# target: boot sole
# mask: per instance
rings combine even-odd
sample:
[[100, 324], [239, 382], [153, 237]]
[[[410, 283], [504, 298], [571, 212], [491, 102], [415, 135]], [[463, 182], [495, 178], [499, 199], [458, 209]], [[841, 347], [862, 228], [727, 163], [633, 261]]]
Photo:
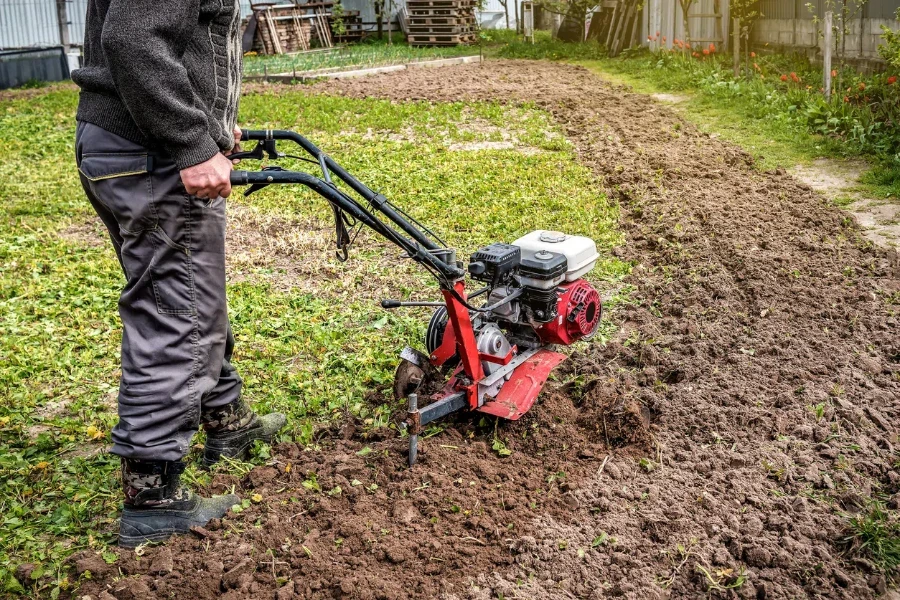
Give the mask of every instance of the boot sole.
[[120, 534], [118, 537], [118, 546], [123, 548], [132, 549], [147, 543], [159, 542], [163, 542], [169, 539], [174, 535], [184, 534], [185, 532], [174, 530], [165, 530], [146, 535], [130, 536], [124, 536]]

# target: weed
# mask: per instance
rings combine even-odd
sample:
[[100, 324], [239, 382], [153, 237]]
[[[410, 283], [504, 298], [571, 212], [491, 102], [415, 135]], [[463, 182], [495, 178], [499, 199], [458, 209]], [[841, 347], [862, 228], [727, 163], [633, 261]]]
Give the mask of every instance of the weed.
[[696, 568], [704, 577], [707, 583], [707, 587], [708, 591], [716, 590], [721, 591], [740, 588], [747, 580], [743, 567], [740, 568], [736, 574], [732, 568], [713, 569], [697, 564]]
[[848, 518], [845, 537], [841, 540], [849, 554], [862, 556], [870, 560], [889, 577], [896, 574], [896, 570], [900, 563], [900, 519], [896, 511], [888, 510], [879, 500], [872, 500], [863, 512]]
[[655, 462], [648, 458], [643, 457], [639, 459], [638, 464], [641, 469], [648, 473], [653, 472], [657, 466]]
[[826, 402], [822, 402], [812, 406], [808, 407], [815, 417], [817, 422], [822, 420], [824, 416], [827, 404]]

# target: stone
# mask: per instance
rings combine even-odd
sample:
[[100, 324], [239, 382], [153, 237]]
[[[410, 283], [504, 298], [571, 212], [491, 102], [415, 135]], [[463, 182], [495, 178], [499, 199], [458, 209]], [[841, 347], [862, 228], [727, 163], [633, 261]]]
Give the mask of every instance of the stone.
[[162, 548], [151, 561], [150, 565], [149, 572], [155, 574], [166, 574], [171, 573], [174, 569], [174, 563], [171, 551], [167, 548]]
[[255, 571], [255, 564], [252, 558], [245, 558], [233, 568], [223, 574], [221, 580], [222, 587], [227, 590], [236, 588], [241, 584], [242, 575]]

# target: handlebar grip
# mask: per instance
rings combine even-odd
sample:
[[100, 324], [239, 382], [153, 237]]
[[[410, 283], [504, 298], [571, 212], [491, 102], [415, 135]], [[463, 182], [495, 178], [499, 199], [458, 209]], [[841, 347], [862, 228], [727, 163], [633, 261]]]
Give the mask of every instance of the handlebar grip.
[[392, 299], [383, 299], [381, 302], [381, 307], [384, 309], [393, 309], [401, 307], [402, 303], [400, 301]]
[[279, 139], [285, 139], [281, 134], [281, 130], [261, 130], [245, 129], [247, 130], [242, 130], [241, 141], [256, 140]]

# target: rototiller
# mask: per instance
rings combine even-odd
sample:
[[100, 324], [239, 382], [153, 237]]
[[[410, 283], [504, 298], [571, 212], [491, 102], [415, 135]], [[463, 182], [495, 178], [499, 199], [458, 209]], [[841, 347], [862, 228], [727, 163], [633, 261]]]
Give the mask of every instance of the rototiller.
[[[301, 184], [327, 199], [334, 212], [338, 259], [347, 260], [353, 227], [366, 225], [405, 251], [404, 257], [416, 261], [437, 279], [444, 302], [382, 300], [385, 310], [408, 306], [435, 306], [424, 340], [427, 354], [410, 348], [403, 349], [394, 384], [394, 394], [409, 401], [406, 425], [410, 440], [409, 465], [416, 462], [418, 436], [426, 424], [458, 410], [469, 409], [515, 421], [530, 409], [551, 372], [566, 356], [552, 350], [554, 345], [567, 345], [594, 335], [599, 325], [602, 308], [599, 293], [582, 277], [594, 267], [598, 256], [594, 241], [553, 231], [534, 231], [509, 244], [495, 242], [474, 252], [466, 266], [469, 276], [482, 286], [472, 293], [466, 293], [464, 265], [440, 238], [390, 201], [357, 180], [303, 136], [286, 130], [244, 130], [241, 140], [259, 140], [255, 149], [231, 156], [239, 159], [294, 158], [319, 165], [322, 177], [269, 165], [255, 172], [235, 171], [230, 178], [233, 185], [250, 185], [246, 195], [271, 184]], [[275, 140], [289, 140], [300, 145], [311, 158], [285, 155], [277, 150]], [[339, 188], [331, 176], [341, 181], [365, 203]], [[477, 306], [472, 301], [479, 297], [486, 299]]]

